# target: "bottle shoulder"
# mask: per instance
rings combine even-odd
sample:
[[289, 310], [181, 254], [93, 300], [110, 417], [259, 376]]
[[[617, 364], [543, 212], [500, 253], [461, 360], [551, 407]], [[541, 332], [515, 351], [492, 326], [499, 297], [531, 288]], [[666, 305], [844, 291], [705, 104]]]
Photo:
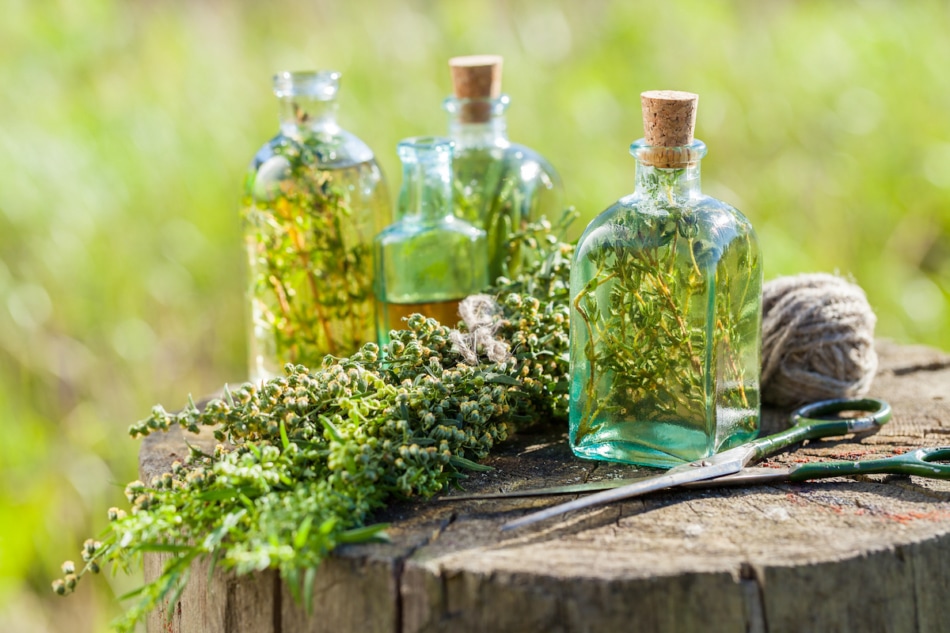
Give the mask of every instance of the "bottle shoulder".
[[378, 170], [374, 154], [367, 144], [354, 134], [340, 128], [335, 128], [331, 131], [312, 130], [290, 135], [281, 130], [261, 147], [253, 156], [249, 168], [252, 173], [257, 171], [275, 157], [283, 157], [287, 164], [313, 167], [321, 169], [342, 169], [367, 164]]
[[562, 182], [559, 174], [550, 162], [538, 152], [526, 146], [505, 140], [482, 144], [460, 145], [456, 150], [453, 161], [456, 171], [462, 171], [472, 168], [481, 169], [486, 162], [497, 162], [505, 165], [508, 170], [517, 174], [521, 180], [542, 180], [550, 188], [562, 188]]
[[592, 220], [578, 241], [577, 256], [580, 257], [591, 250], [622, 247], [636, 249], [653, 246], [663, 243], [675, 234], [687, 239], [710, 242], [724, 246], [738, 238], [747, 243], [749, 248], [758, 250], [755, 232], [749, 220], [737, 209], [728, 203], [706, 195], [693, 196], [685, 204], [671, 204], [634, 193], [620, 199], [602, 212]]
[[[383, 174], [371, 151], [363, 144], [362, 148], [355, 146], [344, 136], [299, 139], [279, 133], [254, 153], [244, 181], [244, 194], [254, 201], [268, 201], [297, 186], [312, 187], [318, 185], [325, 188], [328, 182], [359, 190], [361, 199], [374, 200], [376, 205], [388, 205], [388, 194]], [[351, 146], [356, 147], [357, 151], [351, 152]]]

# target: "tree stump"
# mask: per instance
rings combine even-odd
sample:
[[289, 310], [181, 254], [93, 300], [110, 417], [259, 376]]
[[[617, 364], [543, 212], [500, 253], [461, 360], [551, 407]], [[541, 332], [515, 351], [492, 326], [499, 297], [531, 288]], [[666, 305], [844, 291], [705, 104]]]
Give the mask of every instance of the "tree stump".
[[[571, 497], [469, 501], [434, 500], [395, 504], [376, 518], [391, 523], [389, 543], [341, 547], [317, 572], [313, 614], [308, 616], [273, 571], [244, 577], [198, 569], [171, 615], [155, 612], [147, 623], [149, 632], [258, 633], [585, 632], [592, 631], [785, 633], [806, 631], [935, 632], [950, 630], [950, 482], [895, 476], [864, 476], [785, 485], [663, 492], [618, 504], [578, 512], [512, 533], [499, 533], [501, 523]], [[881, 365], [870, 394], [890, 401], [895, 418], [875, 435], [810, 442], [771, 459], [774, 464], [887, 456], [915, 447], [950, 444], [950, 355], [928, 348], [878, 343]], [[464, 486], [469, 493], [572, 483], [633, 474], [636, 468], [577, 460], [570, 453], [563, 427], [527, 431], [509, 441], [487, 461], [495, 470], [471, 476]], [[186, 452], [180, 432], [147, 438], [140, 455], [142, 479], [146, 481]], [[763, 435], [784, 428], [787, 412], [764, 411]], [[146, 556], [146, 579], [155, 578], [163, 559], [158, 554]]]

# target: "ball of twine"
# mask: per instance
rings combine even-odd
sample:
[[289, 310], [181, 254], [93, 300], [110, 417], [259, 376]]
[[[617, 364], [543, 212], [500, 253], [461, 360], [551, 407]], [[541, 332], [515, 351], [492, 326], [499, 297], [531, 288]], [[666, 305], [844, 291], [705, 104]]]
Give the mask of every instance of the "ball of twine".
[[822, 399], [859, 396], [866, 393], [876, 370], [878, 361], [874, 346], [874, 329], [876, 318], [861, 287], [832, 274], [817, 273], [778, 278], [763, 285], [763, 308], [761, 398], [765, 402], [784, 407]]

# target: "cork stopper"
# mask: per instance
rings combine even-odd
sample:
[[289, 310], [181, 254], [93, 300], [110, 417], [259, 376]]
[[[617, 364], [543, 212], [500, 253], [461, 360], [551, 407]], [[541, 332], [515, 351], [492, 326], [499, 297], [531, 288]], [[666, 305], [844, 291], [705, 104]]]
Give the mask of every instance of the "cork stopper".
[[643, 162], [657, 167], [671, 168], [684, 167], [698, 160], [687, 148], [673, 151], [664, 151], [659, 148], [683, 148], [693, 144], [698, 95], [688, 92], [664, 90], [642, 92], [641, 97], [642, 112], [646, 144], [656, 149]]
[[476, 100], [476, 102], [463, 104], [460, 114], [461, 122], [480, 123], [489, 121], [491, 110], [488, 100], [498, 98], [501, 94], [502, 57], [495, 55], [474, 55], [454, 57], [449, 60], [455, 97], [461, 100]]

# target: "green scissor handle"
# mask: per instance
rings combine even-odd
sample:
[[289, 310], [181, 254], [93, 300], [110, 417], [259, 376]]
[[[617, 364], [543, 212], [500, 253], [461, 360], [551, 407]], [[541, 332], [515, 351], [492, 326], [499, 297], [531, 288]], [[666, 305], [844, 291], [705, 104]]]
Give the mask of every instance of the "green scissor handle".
[[852, 462], [816, 462], [795, 466], [789, 474], [789, 481], [802, 481], [827, 477], [844, 476], [863, 474], [893, 474], [912, 475], [936, 479], [950, 479], [950, 463], [933, 463], [942, 460], [950, 460], [950, 445], [941, 447], [920, 448], [893, 457]]
[[[821, 401], [801, 407], [793, 412], [790, 419], [793, 426], [779, 433], [751, 441], [748, 446], [755, 451], [755, 460], [761, 459], [768, 455], [796, 443], [809, 439], [845, 435], [849, 433], [869, 431], [878, 428], [889, 421], [892, 413], [890, 405], [885, 401], [873, 398], [861, 399], [837, 399]], [[837, 413], [845, 411], [863, 411], [869, 414], [862, 417], [827, 420], [817, 417]]]

